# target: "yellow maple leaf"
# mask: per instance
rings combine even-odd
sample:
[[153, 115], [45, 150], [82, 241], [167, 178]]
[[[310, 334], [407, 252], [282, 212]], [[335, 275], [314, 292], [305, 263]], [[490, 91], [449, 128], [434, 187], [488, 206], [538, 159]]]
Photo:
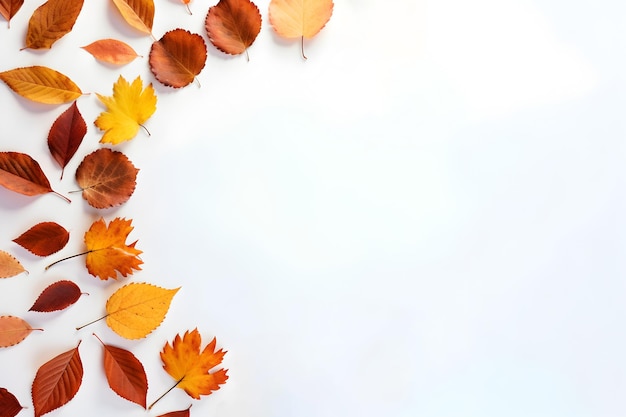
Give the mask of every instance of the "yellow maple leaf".
[[96, 94], [102, 103], [107, 107], [107, 111], [101, 113], [95, 121], [95, 125], [105, 132], [100, 143], [110, 143], [114, 145], [133, 139], [141, 126], [149, 119], [156, 110], [157, 97], [151, 83], [143, 90], [143, 83], [139, 76], [130, 84], [121, 75], [113, 87], [113, 96], [108, 97]]

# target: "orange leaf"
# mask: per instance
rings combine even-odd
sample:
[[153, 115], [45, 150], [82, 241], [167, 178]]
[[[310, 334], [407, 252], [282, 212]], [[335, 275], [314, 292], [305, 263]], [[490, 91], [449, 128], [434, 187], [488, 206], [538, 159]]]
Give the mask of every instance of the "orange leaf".
[[49, 0], [35, 10], [29, 21], [25, 48], [38, 49], [50, 49], [52, 44], [71, 31], [82, 8], [84, 0]]
[[36, 161], [26, 154], [15, 152], [0, 152], [0, 184], [8, 189], [24, 195], [31, 196], [43, 194], [51, 192], [56, 194], [69, 201], [67, 198], [62, 196], [51, 189], [50, 184], [47, 178]]
[[26, 271], [25, 270], [21, 263], [14, 257], [8, 253], [0, 250], [0, 278], [7, 278], [12, 277], [21, 273]]
[[81, 91], [73, 81], [63, 74], [52, 69], [42, 66], [32, 66], [30, 67], [24, 67], [6, 71], [0, 73], [0, 79], [8, 85], [14, 92], [23, 97], [36, 102], [47, 104], [60, 104], [72, 101], [83, 95]]
[[4, 388], [0, 388], [0, 417], [13, 417], [17, 415], [24, 407], [22, 406], [14, 395]]
[[35, 417], [39, 417], [68, 403], [76, 394], [81, 386], [83, 375], [83, 368], [79, 353], [77, 345], [77, 347], [61, 354], [55, 357], [41, 366], [38, 370], [32, 385], [32, 396]]
[[63, 176], [63, 170], [75, 153], [80, 145], [87, 131], [87, 126], [82, 116], [77, 107], [75, 102], [57, 118], [53, 124], [48, 135], [48, 147], [54, 159], [62, 167], [61, 180]]
[[0, 0], [0, 14], [10, 23], [11, 18], [17, 13], [22, 6], [25, 0]]
[[97, 60], [116, 65], [124, 65], [129, 63], [139, 56], [134, 50], [133, 48], [124, 42], [113, 39], [103, 39], [94, 42], [82, 48], [94, 56]]
[[176, 29], [166, 33], [161, 39], [153, 43], [151, 49], [149, 57], [150, 69], [158, 81], [167, 86], [178, 88], [183, 87], [191, 83], [200, 72], [204, 68], [207, 56], [206, 46], [201, 36], [197, 34], [193, 34], [183, 29]]
[[138, 170], [123, 153], [105, 148], [101, 148], [86, 156], [78, 167], [76, 173], [77, 184], [82, 188], [82, 195], [89, 204], [96, 208], [107, 208], [119, 205], [127, 201], [133, 193], [135, 189]]
[[49, 285], [39, 296], [29, 311], [44, 312], [51, 312], [64, 309], [75, 303], [80, 297], [82, 293], [79, 287], [74, 283], [68, 280], [61, 280]]
[[47, 256], [57, 252], [63, 248], [67, 243], [69, 239], [69, 233], [65, 228], [54, 222], [42, 222], [32, 227], [15, 239], [13, 241], [37, 256]]
[[262, 22], [260, 12], [256, 5], [249, 0], [220, 0], [216, 5], [211, 7], [206, 15], [205, 25], [209, 38], [213, 45], [224, 53], [235, 55], [247, 52], [247, 48], [252, 45], [260, 31]]
[[20, 318], [12, 316], [0, 316], [0, 348], [12, 346], [22, 342], [34, 329], [24, 320]]
[[153, 0], [112, 0], [118, 10], [124, 19], [129, 25], [137, 30], [146, 34], [151, 34], [153, 24], [155, 8]]

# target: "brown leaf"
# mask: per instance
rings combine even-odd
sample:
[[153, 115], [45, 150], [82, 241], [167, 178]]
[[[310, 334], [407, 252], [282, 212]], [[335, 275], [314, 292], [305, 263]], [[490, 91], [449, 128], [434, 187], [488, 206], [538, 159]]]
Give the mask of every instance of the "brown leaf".
[[207, 56], [206, 46], [201, 36], [197, 34], [193, 34], [183, 29], [176, 29], [166, 33], [161, 39], [153, 43], [151, 49], [149, 57], [150, 69], [158, 81], [167, 86], [178, 88], [183, 87], [191, 83], [200, 72], [204, 68]]
[[48, 361], [39, 368], [32, 385], [32, 396], [35, 417], [39, 417], [68, 403], [76, 394], [81, 386], [83, 375], [83, 368], [78, 348], [80, 344], [77, 347], [61, 354]]
[[189, 417], [190, 415], [190, 409], [192, 405], [190, 405], [187, 409], [183, 410], [169, 412], [158, 416], [156, 417]]
[[69, 202], [67, 198], [62, 196], [51, 189], [50, 184], [47, 178], [36, 161], [26, 154], [15, 152], [0, 152], [0, 184], [6, 188], [13, 191], [24, 195], [31, 196], [53, 192]]
[[101, 148], [86, 156], [78, 167], [76, 173], [76, 181], [82, 189], [82, 195], [89, 204], [96, 208], [107, 208], [119, 205], [127, 201], [133, 193], [135, 189], [138, 170], [123, 153], [106, 148]]
[[82, 294], [80, 288], [74, 283], [68, 280], [61, 280], [49, 285], [39, 296], [29, 311], [44, 312], [51, 312], [64, 309], [75, 303], [79, 299]]
[[0, 79], [8, 85], [14, 92], [23, 97], [36, 102], [47, 104], [61, 104], [75, 100], [83, 94], [78, 87], [70, 78], [59, 72], [44, 66], [33, 66], [18, 68], [6, 71], [0, 73]]
[[75, 153], [80, 145], [87, 131], [86, 123], [78, 109], [76, 102], [75, 102], [56, 119], [51, 128], [48, 135], [48, 146], [52, 156], [55, 160], [62, 168], [61, 179], [63, 178], [63, 170]]
[[0, 278], [7, 278], [12, 277], [26, 271], [20, 262], [14, 257], [8, 253], [0, 250]]
[[102, 39], [85, 46], [82, 48], [94, 56], [97, 60], [116, 65], [124, 65], [129, 63], [139, 56], [134, 50], [133, 48], [124, 42], [113, 39]]
[[29, 21], [25, 48], [36, 49], [50, 49], [52, 44], [71, 31], [82, 8], [84, 0], [49, 0], [35, 10]]
[[34, 226], [13, 240], [15, 242], [37, 256], [47, 256], [57, 252], [63, 248], [67, 243], [69, 239], [69, 233], [65, 228], [54, 222], [42, 222]]
[[8, 21], [10, 27], [10, 21], [13, 16], [17, 13], [22, 6], [25, 0], [0, 0], [0, 14]]
[[257, 6], [249, 0], [221, 0], [214, 6], [210, 7], [205, 20], [205, 25], [209, 38], [213, 45], [221, 51], [230, 54], [235, 55], [247, 52], [247, 48], [252, 45], [260, 31], [262, 22], [261, 15]]
[[111, 389], [121, 397], [129, 401], [136, 403], [145, 408], [148, 385], [146, 374], [143, 366], [133, 353], [127, 350], [117, 347], [105, 344], [98, 337], [104, 348], [104, 367], [107, 380]]
[[113, 0], [113, 2], [124, 19], [129, 25], [137, 30], [146, 34], [151, 34], [152, 30], [155, 8], [153, 0]]
[[15, 345], [21, 342], [34, 330], [42, 330], [40, 329], [34, 329], [24, 320], [18, 317], [10, 316], [0, 316], [0, 348], [3, 348]]
[[17, 415], [24, 407], [20, 404], [16, 397], [5, 388], [0, 388], [0, 417], [13, 417]]

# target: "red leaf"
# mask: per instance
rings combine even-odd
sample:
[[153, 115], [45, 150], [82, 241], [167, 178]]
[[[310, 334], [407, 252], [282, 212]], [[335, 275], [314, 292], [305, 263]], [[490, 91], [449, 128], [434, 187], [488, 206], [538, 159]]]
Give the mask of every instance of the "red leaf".
[[167, 86], [178, 88], [183, 87], [191, 83], [200, 72], [204, 68], [207, 56], [206, 46], [203, 39], [200, 35], [191, 33], [182, 29], [176, 29], [166, 33], [162, 38], [153, 43], [149, 56], [150, 69], [158, 81]]
[[54, 159], [62, 167], [61, 180], [63, 176], [63, 170], [77, 150], [83, 139], [87, 130], [86, 124], [77, 106], [75, 101], [71, 106], [58, 117], [53, 124], [48, 135], [48, 147]]
[[38, 370], [32, 385], [32, 396], [35, 417], [39, 417], [64, 405], [70, 401], [77, 393], [82, 382], [83, 374], [83, 368], [79, 353], [77, 345], [77, 347], [61, 354], [55, 357], [41, 366]]
[[61, 280], [49, 285], [39, 296], [29, 311], [46, 312], [58, 311], [66, 308], [75, 303], [80, 297], [82, 293], [79, 287], [74, 283], [68, 280]]
[[0, 0], [0, 13], [9, 23], [10, 28], [10, 21], [13, 16], [17, 13], [22, 6], [25, 0]]
[[191, 405], [186, 409], [184, 410], [174, 411], [164, 414], [157, 416], [160, 417], [189, 417], [190, 415], [190, 411]]
[[0, 184], [6, 188], [13, 191], [24, 195], [31, 196], [43, 194], [51, 192], [60, 196], [70, 203], [68, 198], [62, 196], [51, 189], [50, 184], [37, 161], [28, 155], [23, 153], [13, 152], [0, 152]]
[[13, 241], [26, 249], [32, 253], [39, 256], [47, 256], [57, 252], [63, 248], [67, 243], [69, 239], [69, 233], [65, 228], [54, 222], [42, 222], [32, 227], [15, 239]]
[[17, 415], [24, 407], [20, 404], [16, 397], [5, 388], [0, 388], [0, 417], [13, 417]]

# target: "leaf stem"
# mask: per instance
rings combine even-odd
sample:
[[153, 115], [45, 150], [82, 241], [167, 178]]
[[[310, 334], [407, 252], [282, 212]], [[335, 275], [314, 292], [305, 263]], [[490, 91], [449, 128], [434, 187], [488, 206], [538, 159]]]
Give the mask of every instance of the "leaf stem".
[[245, 50], [247, 62], [251, 61], [250, 60], [249, 54], [248, 52], [248, 48], [245, 49]]
[[149, 136], [151, 136], [151, 134], [149, 130], [142, 124], [139, 124], [139, 126], [141, 126], [147, 134]]
[[97, 319], [80, 326], [75, 328], [77, 331], [83, 329], [83, 328], [95, 323], [101, 320], [106, 318], [109, 315], [107, 314]]
[[192, 15], [192, 12], [188, 3], [185, 4], [187, 10], [190, 15]]
[[171, 387], [164, 393], [153, 402], [147, 409], [151, 411], [152, 407], [166, 395], [171, 391], [178, 386], [178, 384], [182, 381], [184, 377], [182, 378], [181, 378]]
[[52, 263], [45, 267], [45, 270], [47, 270], [54, 265], [63, 261], [76, 257], [80, 256], [85, 255], [94, 251], [95, 250], [89, 250], [82, 253], [72, 255], [58, 260]]
[[57, 192], [53, 190], [52, 189], [52, 193], [60, 197], [66, 201], [67, 203], [71, 203], [71, 200], [68, 198]]
[[307, 58], [304, 52], [304, 36], [301, 36], [301, 53], [304, 60], [305, 60], [309, 59]]

